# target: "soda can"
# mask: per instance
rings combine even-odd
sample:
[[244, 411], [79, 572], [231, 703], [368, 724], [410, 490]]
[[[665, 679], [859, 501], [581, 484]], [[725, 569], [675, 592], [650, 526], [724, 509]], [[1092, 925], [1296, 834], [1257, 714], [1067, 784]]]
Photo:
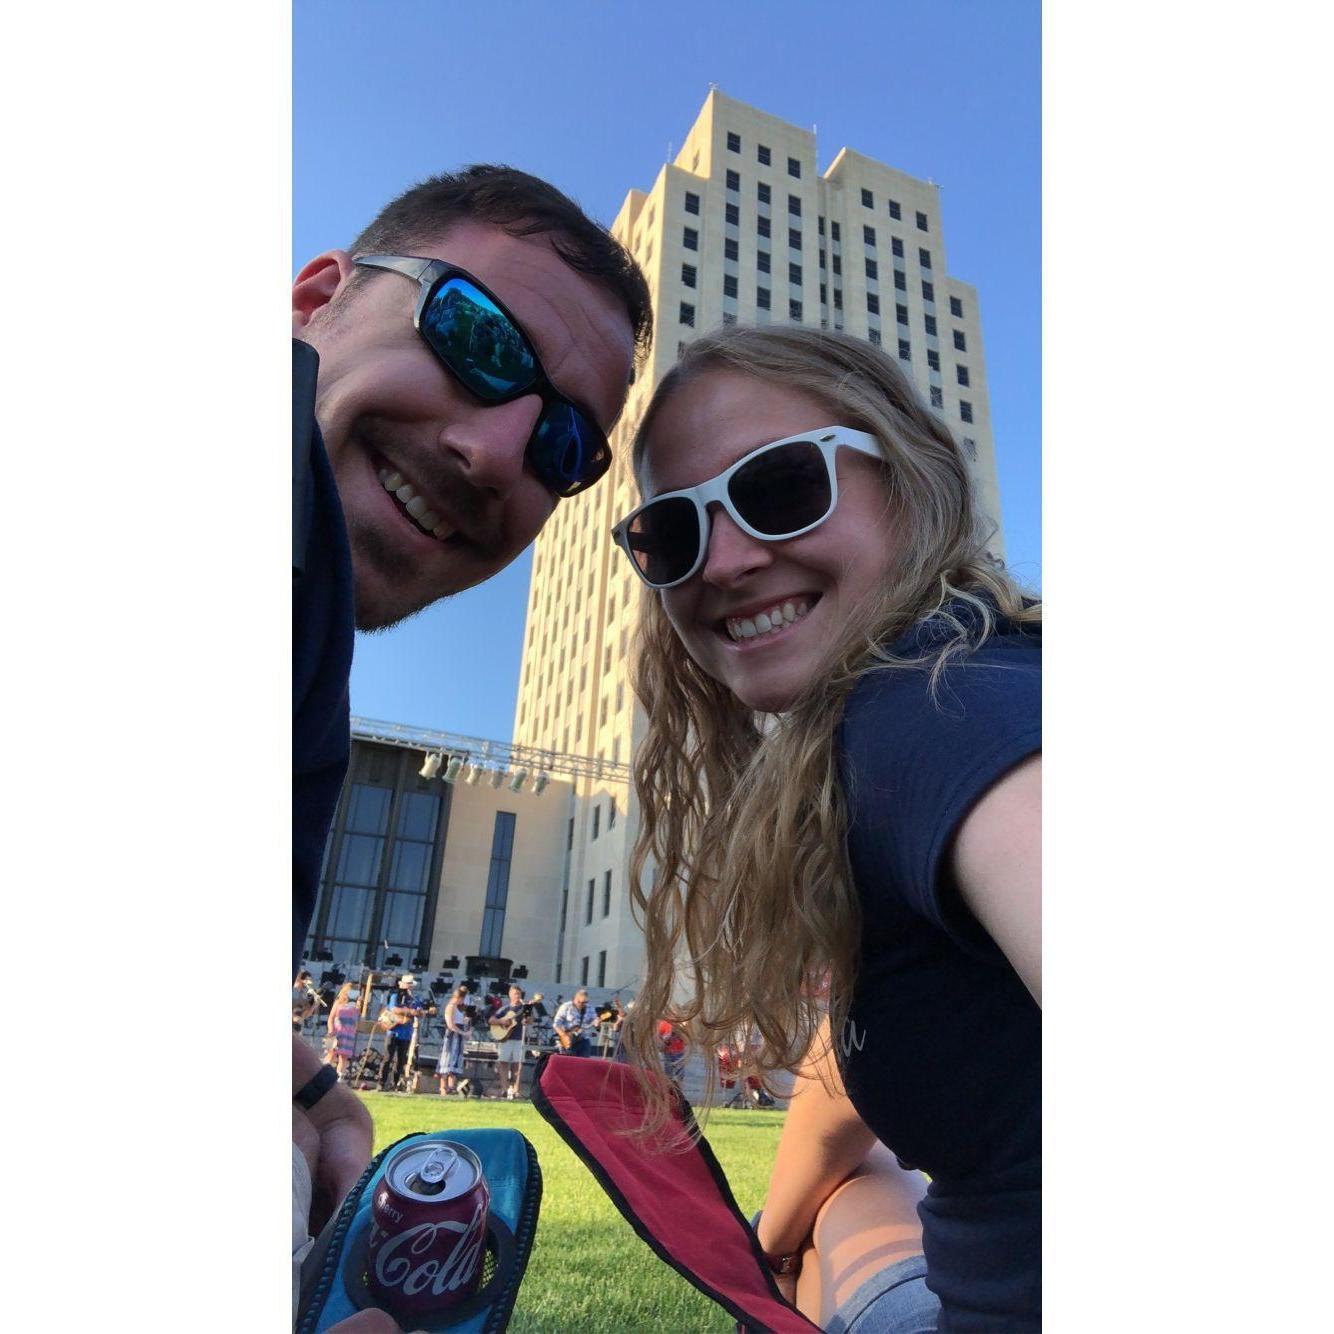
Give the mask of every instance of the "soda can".
[[367, 1280], [372, 1299], [398, 1316], [423, 1320], [464, 1302], [475, 1293], [481, 1278], [488, 1232], [489, 1190], [478, 1157], [463, 1144], [438, 1140], [405, 1145], [391, 1156], [372, 1198]]

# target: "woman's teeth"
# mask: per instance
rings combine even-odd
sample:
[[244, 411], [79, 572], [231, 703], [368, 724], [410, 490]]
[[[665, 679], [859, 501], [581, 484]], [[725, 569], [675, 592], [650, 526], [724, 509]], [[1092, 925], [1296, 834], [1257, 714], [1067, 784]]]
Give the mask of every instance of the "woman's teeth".
[[752, 618], [726, 618], [725, 625], [728, 634], [733, 641], [747, 640], [779, 632], [806, 615], [810, 606], [805, 600], [781, 602]]
[[401, 502], [404, 509], [420, 529], [440, 540], [444, 540], [452, 536], [454, 531], [442, 523], [439, 517], [415, 491], [400, 472], [379, 468], [378, 475], [381, 485]]

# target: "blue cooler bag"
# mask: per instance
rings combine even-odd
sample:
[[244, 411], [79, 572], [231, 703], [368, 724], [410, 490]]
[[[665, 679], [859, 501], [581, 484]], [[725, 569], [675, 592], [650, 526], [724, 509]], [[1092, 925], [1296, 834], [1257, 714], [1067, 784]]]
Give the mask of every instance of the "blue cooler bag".
[[375, 1156], [316, 1242], [303, 1264], [296, 1334], [317, 1334], [371, 1304], [365, 1282], [365, 1258], [373, 1195], [384, 1174], [386, 1159], [401, 1146], [414, 1142], [451, 1141], [467, 1147], [480, 1159], [490, 1193], [488, 1234], [479, 1289], [472, 1297], [428, 1322], [395, 1316], [406, 1329], [457, 1334], [496, 1334], [507, 1327], [531, 1249], [540, 1207], [542, 1182], [535, 1149], [521, 1133], [507, 1129], [459, 1129], [407, 1135]]

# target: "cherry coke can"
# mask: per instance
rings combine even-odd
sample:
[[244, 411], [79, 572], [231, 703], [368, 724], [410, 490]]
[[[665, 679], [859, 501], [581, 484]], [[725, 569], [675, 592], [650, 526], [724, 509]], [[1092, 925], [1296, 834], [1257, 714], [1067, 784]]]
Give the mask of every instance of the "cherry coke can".
[[399, 1316], [424, 1319], [465, 1302], [476, 1290], [481, 1278], [487, 1238], [489, 1192], [479, 1159], [464, 1145], [440, 1139], [406, 1145], [391, 1156], [372, 1200], [367, 1281], [373, 1300]]

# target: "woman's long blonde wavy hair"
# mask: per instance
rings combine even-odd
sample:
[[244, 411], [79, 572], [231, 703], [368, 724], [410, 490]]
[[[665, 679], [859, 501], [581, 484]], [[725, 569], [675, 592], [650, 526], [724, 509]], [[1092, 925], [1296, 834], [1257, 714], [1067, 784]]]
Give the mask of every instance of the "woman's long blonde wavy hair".
[[[780, 717], [761, 718], [694, 664], [674, 632], [656, 595], [645, 596], [633, 652], [632, 683], [648, 717], [647, 733], [632, 762], [641, 823], [631, 862], [630, 897], [646, 936], [646, 972], [625, 1032], [630, 1055], [641, 1070], [658, 1069], [657, 1022], [667, 1015], [705, 1055], [711, 1093], [717, 1046], [755, 1042], [757, 1069], [766, 1079], [803, 1064], [826, 1012], [833, 1036], [842, 1033], [858, 965], [862, 919], [846, 856], [846, 805], [838, 778], [834, 739], [846, 697], [859, 678], [872, 670], [922, 668], [894, 658], [885, 648], [920, 618], [937, 613], [944, 633], [931, 652], [932, 685], [946, 662], [992, 632], [997, 612], [1014, 623], [1038, 622], [1041, 614], [984, 548], [991, 535], [980, 531], [969, 476], [958, 446], [893, 360], [869, 343], [844, 334], [789, 327], [730, 328], [694, 340], [659, 385], [637, 431], [632, 462], [642, 482], [645, 451], [663, 404], [709, 372], [735, 373], [806, 395], [828, 408], [828, 421], [873, 433], [885, 456], [886, 524], [893, 526], [894, 557], [884, 581], [858, 609], [801, 696]], [[670, 1104], [660, 1080], [645, 1077], [649, 1131], [661, 1125]], [[957, 599], [973, 611], [971, 629], [944, 608]]]

